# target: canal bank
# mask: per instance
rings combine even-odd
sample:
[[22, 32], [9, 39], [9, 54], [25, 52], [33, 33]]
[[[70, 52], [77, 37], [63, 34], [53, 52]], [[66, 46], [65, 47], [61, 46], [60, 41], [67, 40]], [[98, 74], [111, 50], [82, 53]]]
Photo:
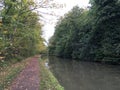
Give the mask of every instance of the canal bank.
[[78, 61], [67, 59], [63, 59], [55, 57], [49, 57], [49, 64], [48, 64], [50, 69], [53, 74], [64, 88], [66, 90], [120, 90], [120, 66], [118, 65], [109, 65], [100, 63], [90, 62], [86, 62]]
[[39, 61], [40, 67], [40, 90], [64, 90], [64, 89], [59, 83], [52, 73], [51, 72], [46, 65], [46, 59], [41, 59], [40, 57]]

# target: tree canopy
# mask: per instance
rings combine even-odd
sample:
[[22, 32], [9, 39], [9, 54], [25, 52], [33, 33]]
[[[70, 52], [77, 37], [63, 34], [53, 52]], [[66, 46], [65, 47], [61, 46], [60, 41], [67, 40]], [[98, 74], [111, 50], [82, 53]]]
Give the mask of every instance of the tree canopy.
[[53, 55], [56, 55], [62, 57], [72, 58], [80, 60], [99, 61], [111, 61], [116, 63], [120, 62], [120, 8], [120, 1], [118, 0], [91, 0], [90, 3], [91, 3], [91, 7], [86, 9], [80, 8], [77, 6], [76, 6], [70, 11], [62, 17], [61, 17], [57, 23], [55, 28], [55, 32], [52, 38], [50, 39], [49, 44], [49, 53]]
[[14, 58], [20, 60], [25, 57], [27, 57], [33, 55], [37, 53], [39, 53], [45, 50], [44, 40], [41, 35], [42, 35], [42, 31], [41, 29], [42, 25], [39, 21], [39, 15], [35, 12], [33, 11], [36, 7], [35, 3], [31, 0], [5, 0], [1, 2], [2, 8], [0, 12], [1, 12], [1, 17], [2, 19], [0, 27], [0, 56], [5, 58], [7, 60]]

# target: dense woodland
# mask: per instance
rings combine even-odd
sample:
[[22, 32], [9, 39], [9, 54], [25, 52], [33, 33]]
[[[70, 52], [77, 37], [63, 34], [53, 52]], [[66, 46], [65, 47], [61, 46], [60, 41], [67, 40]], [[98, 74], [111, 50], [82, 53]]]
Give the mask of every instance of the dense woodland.
[[120, 0], [91, 0], [90, 2], [91, 6], [88, 8], [84, 9], [77, 6], [76, 6], [70, 11], [62, 17], [59, 20], [56, 25], [55, 30], [54, 36], [50, 38], [49, 43], [49, 54], [52, 55], [53, 55], [66, 58], [71, 58], [79, 60], [90, 61], [110, 62], [116, 63], [120, 63]]
[[0, 19], [1, 17], [0, 24], [0, 60], [3, 59], [7, 61], [10, 60], [22, 60], [24, 58], [40, 53], [44, 51], [45, 50], [45, 46], [43, 42], [44, 40], [41, 35], [42, 35], [42, 31], [41, 28], [42, 26], [39, 19], [39, 15], [35, 12], [33, 11], [37, 8], [36, 7], [35, 3], [31, 0], [0, 0]]

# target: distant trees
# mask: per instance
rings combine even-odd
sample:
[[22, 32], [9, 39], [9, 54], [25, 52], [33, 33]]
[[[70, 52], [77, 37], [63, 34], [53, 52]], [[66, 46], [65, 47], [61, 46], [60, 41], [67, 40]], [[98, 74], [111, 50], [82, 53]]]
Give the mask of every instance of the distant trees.
[[69, 14], [66, 14], [64, 18], [61, 17], [60, 21], [57, 23], [56, 28], [55, 26], [56, 31], [54, 35], [51, 39], [55, 39], [50, 41], [51, 43], [50, 42], [51, 47], [50, 48], [54, 47], [51, 45], [53, 45], [55, 46], [54, 53], [58, 56], [68, 57], [72, 57], [73, 46], [72, 46], [74, 42], [73, 42], [75, 37], [74, 36], [77, 30], [77, 27], [76, 27], [78, 23], [76, 20], [78, 19], [81, 14], [82, 10], [83, 9], [79, 9], [79, 7], [75, 7], [74, 6], [73, 11], [69, 12]]
[[42, 33], [41, 29], [42, 25], [39, 23], [39, 19], [38, 14], [32, 11], [35, 7], [35, 3], [31, 0], [4, 0], [2, 3], [3, 9], [2, 7], [1, 13], [2, 21], [2, 25], [0, 25], [0, 56], [6, 57], [4, 58], [7, 60], [12, 59], [12, 58], [20, 60], [21, 59], [24, 57], [27, 57], [33, 55], [42, 51], [44, 51], [40, 49], [43, 48], [45, 49], [45, 46], [43, 42], [45, 40], [41, 37]]
[[52, 54], [63, 57], [75, 58], [76, 59], [82, 60], [99, 61], [106, 61], [119, 62], [120, 60], [120, 8], [120, 1], [118, 0], [91, 0], [91, 8], [87, 9], [83, 9], [76, 6], [67, 14], [59, 20], [56, 26], [54, 35], [50, 40], [49, 49], [49, 53]]

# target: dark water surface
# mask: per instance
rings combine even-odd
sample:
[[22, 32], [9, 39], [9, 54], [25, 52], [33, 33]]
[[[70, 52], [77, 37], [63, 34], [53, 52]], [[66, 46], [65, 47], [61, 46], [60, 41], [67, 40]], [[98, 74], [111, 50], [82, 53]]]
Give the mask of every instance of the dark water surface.
[[63, 87], [66, 89], [64, 90], [120, 90], [120, 66], [111, 65], [107, 65], [98, 63], [90, 62], [80, 62], [72, 60], [56, 58], [57, 57], [49, 57], [49, 65], [50, 69], [55, 76]]

